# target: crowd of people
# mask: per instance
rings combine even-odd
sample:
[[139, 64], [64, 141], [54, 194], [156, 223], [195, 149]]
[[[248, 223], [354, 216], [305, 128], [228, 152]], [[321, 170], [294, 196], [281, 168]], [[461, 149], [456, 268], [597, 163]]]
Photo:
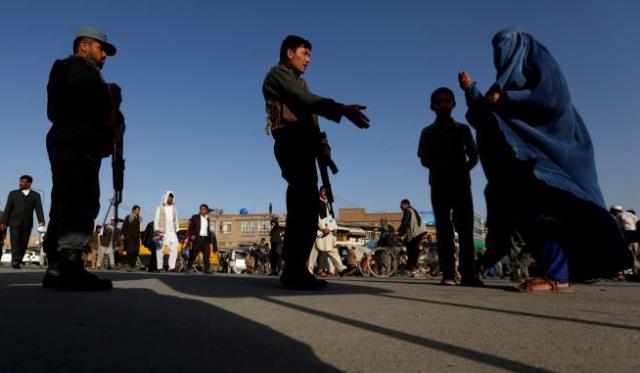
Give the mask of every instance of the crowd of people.
[[[442, 87], [432, 92], [429, 103], [436, 119], [421, 132], [417, 155], [429, 174], [430, 195], [436, 222], [436, 243], [443, 286], [484, 286], [477, 268], [491, 268], [506, 257], [512, 258], [524, 278], [531, 262], [536, 271], [516, 288], [522, 292], [571, 292], [571, 282], [623, 276], [627, 270], [638, 271], [637, 223], [629, 211], [607, 210], [598, 182], [591, 139], [583, 121], [571, 101], [568, 86], [558, 64], [546, 47], [532, 36], [514, 27], [499, 31], [492, 40], [496, 80], [484, 94], [465, 70], [457, 76], [467, 104], [466, 119], [475, 130], [475, 142], [469, 126], [452, 119], [457, 100], [452, 88]], [[114, 140], [124, 124], [119, 85], [106, 82], [102, 72], [106, 59], [116, 54], [116, 48], [101, 30], [85, 26], [76, 33], [72, 56], [54, 62], [49, 78], [47, 114], [52, 124], [46, 140], [52, 175], [50, 220], [43, 246], [49, 262], [41, 285], [64, 291], [102, 291], [112, 289], [112, 283], [85, 270], [86, 249], [92, 247], [98, 269], [106, 255], [110, 267], [115, 266], [121, 246], [128, 255], [123, 261], [134, 267], [139, 248], [140, 210], [136, 205], [119, 231], [116, 220], [98, 229], [94, 225], [100, 207], [99, 174], [102, 159], [114, 153]], [[285, 289], [320, 290], [328, 284], [313, 274], [319, 253], [329, 258], [337, 274], [345, 270], [335, 250], [335, 219], [328, 190], [318, 189], [318, 166], [329, 165], [331, 150], [318, 123], [318, 115], [338, 123], [344, 117], [361, 130], [371, 126], [363, 105], [349, 105], [311, 93], [303, 76], [311, 60], [311, 41], [289, 34], [280, 45], [279, 62], [268, 71], [262, 87], [267, 115], [267, 133], [274, 138], [274, 155], [286, 184], [287, 219], [283, 238], [271, 236], [272, 252], [283, 254], [272, 262]], [[151, 248], [153, 270], [163, 270], [165, 246], [169, 251], [167, 270], [177, 271], [179, 224], [174, 192], [166, 192], [143, 236], [144, 245]], [[38, 194], [30, 190], [31, 177], [23, 177], [20, 190], [12, 194], [0, 224], [9, 226], [17, 259], [24, 248], [32, 216], [21, 222], [9, 206], [38, 210], [38, 223], [45, 224]], [[477, 259], [473, 238], [473, 205], [469, 172], [479, 161], [486, 177], [487, 250]], [[415, 268], [421, 241], [427, 236], [420, 216], [407, 199], [400, 202], [404, 218], [393, 236], [402, 239], [407, 249], [407, 268]], [[218, 247], [208, 220], [208, 206], [201, 205], [199, 214], [192, 215], [187, 236], [193, 247], [187, 266], [192, 266], [198, 253], [208, 256], [207, 246]]]
[[[180, 228], [174, 193], [167, 190], [156, 210], [154, 220], [147, 224], [146, 228], [141, 232], [141, 208], [137, 205], [133, 206], [131, 212], [123, 219], [121, 228], [117, 227], [119, 222], [113, 219], [103, 227], [99, 225], [95, 228], [91, 241], [90, 248], [85, 257], [89, 269], [101, 269], [105, 261], [103, 257], [107, 256], [108, 262], [106, 269], [123, 268], [133, 271], [144, 269], [154, 272], [165, 270], [172, 272], [184, 271], [193, 273], [193, 267], [199, 253], [203, 256], [203, 269], [206, 274], [212, 273], [210, 266], [210, 257], [211, 249], [217, 252], [217, 242], [214, 230], [211, 227], [209, 216], [210, 208], [205, 204], [200, 204], [198, 213], [191, 216], [189, 220], [189, 224], [185, 237], [179, 238], [178, 234]], [[179, 247], [180, 243], [189, 249], [185, 268], [180, 269], [176, 268], [178, 257], [187, 251], [180, 252]], [[150, 260], [145, 263], [139, 262], [140, 245], [147, 247], [151, 253]], [[166, 268], [164, 258], [165, 247], [169, 252]]]
[[[215, 232], [209, 228], [209, 207], [205, 204], [199, 205], [199, 213], [191, 216], [187, 233], [182, 239], [178, 239], [175, 200], [175, 195], [169, 191], [164, 195], [155, 215], [156, 219], [149, 223], [146, 231], [141, 231], [141, 208], [136, 204], [124, 219], [112, 219], [103, 226], [96, 225], [89, 248], [85, 253], [85, 261], [88, 269], [97, 270], [125, 269], [129, 271], [147, 270], [151, 272], [168, 271], [177, 272], [176, 262], [178, 255], [184, 255], [186, 266], [179, 271], [193, 274], [196, 257], [201, 254], [200, 269], [205, 274], [213, 273], [209, 256], [212, 250], [217, 252], [217, 242]], [[399, 203], [404, 216], [397, 230], [385, 220], [381, 221], [377, 247], [405, 246], [407, 255], [402, 274], [409, 277], [442, 276], [442, 285], [454, 285], [462, 280], [459, 233], [455, 231], [455, 238], [447, 245], [440, 246], [426, 230], [420, 215], [406, 198]], [[335, 232], [337, 225], [332, 206], [327, 200], [326, 189], [322, 186], [319, 191], [319, 202], [320, 210], [316, 240], [307, 262], [309, 273], [322, 277], [343, 276], [346, 272], [353, 273], [355, 263], [337, 249]], [[32, 177], [25, 175], [20, 178], [19, 189], [10, 192], [6, 212], [0, 212], [0, 227], [5, 234], [8, 224], [12, 232], [11, 247], [14, 260], [11, 264], [13, 268], [19, 268], [27, 246], [23, 238], [25, 228], [30, 235], [34, 211], [38, 217], [39, 227], [45, 227], [37, 192], [31, 191]], [[530, 278], [530, 267], [537, 271], [535, 261], [524, 248], [524, 242], [518, 233], [511, 237], [509, 253], [491, 267], [480, 266], [488, 249], [475, 250], [473, 256], [478, 258], [478, 263], [473, 264], [474, 278], [509, 278], [515, 282], [524, 282]], [[278, 218], [274, 216], [271, 220], [270, 243], [264, 237], [247, 251], [246, 264], [249, 272], [279, 275], [283, 267], [282, 252], [283, 237]], [[618, 224], [635, 261], [633, 267], [619, 273], [613, 280], [640, 280], [640, 224], [634, 210], [626, 210], [617, 204], [610, 207], [611, 214]], [[152, 254], [150, 260], [139, 260], [141, 244], [149, 248]], [[16, 198], [30, 196], [36, 202], [25, 207]], [[166, 266], [155, 258], [164, 258], [165, 247], [170, 250]], [[418, 265], [418, 255], [424, 255], [422, 267]], [[178, 240], [182, 244], [183, 252], [178, 251]], [[258, 267], [267, 268], [262, 272], [258, 271]]]

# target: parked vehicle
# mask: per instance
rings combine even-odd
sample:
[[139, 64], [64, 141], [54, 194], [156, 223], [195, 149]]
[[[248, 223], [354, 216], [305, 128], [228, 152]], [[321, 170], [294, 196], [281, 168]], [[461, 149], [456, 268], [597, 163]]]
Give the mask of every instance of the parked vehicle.
[[[43, 266], [47, 264], [46, 256], [40, 246], [27, 249], [23, 258], [22, 261], [23, 264], [28, 265], [32, 264], [35, 265]], [[4, 248], [2, 251], [2, 255], [0, 259], [0, 263], [5, 264], [11, 264], [12, 260], [11, 248]]]
[[245, 249], [246, 256], [245, 259], [245, 263], [247, 267], [247, 272], [252, 273], [264, 275], [268, 275], [271, 269], [268, 254], [261, 252], [257, 247], [251, 246]]
[[238, 247], [240, 248], [228, 249], [220, 249], [218, 256], [219, 264], [223, 272], [228, 273], [234, 273], [239, 274], [247, 271], [246, 259], [247, 253], [247, 249], [244, 247]]
[[[44, 235], [47, 231], [43, 228], [38, 228], [39, 239], [36, 243], [36, 246], [28, 248], [27, 249], [22, 259], [22, 263], [25, 265], [36, 265], [43, 266], [47, 264], [47, 259], [42, 247], [42, 242]], [[2, 248], [1, 252], [0, 263], [3, 264], [10, 264], [12, 261], [12, 256], [10, 247], [5, 247], [7, 248]]]

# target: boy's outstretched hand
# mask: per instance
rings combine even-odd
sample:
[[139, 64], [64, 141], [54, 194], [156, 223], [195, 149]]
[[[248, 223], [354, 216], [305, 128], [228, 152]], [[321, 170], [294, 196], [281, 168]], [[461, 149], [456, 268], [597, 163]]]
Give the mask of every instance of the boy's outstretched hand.
[[369, 123], [369, 119], [363, 112], [366, 108], [366, 106], [360, 105], [343, 105], [343, 115], [355, 125], [359, 128], [364, 129], [369, 128], [370, 124]]
[[460, 86], [463, 90], [467, 90], [471, 88], [474, 82], [466, 71], [463, 71], [458, 74], [458, 78]]

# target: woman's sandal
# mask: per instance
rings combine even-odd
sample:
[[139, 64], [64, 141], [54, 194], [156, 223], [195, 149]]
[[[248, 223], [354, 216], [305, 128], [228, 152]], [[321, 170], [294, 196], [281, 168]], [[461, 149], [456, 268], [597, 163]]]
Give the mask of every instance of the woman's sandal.
[[570, 283], [561, 283], [550, 279], [545, 277], [534, 277], [528, 281], [523, 283], [516, 287], [516, 292], [527, 293], [541, 293], [545, 292], [564, 293], [572, 293], [573, 289]]

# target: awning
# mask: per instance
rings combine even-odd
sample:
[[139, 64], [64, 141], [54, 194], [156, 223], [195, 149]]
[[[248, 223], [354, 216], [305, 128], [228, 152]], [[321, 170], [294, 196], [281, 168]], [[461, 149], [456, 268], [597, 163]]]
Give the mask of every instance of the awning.
[[345, 231], [349, 233], [347, 234], [361, 236], [366, 236], [366, 231], [360, 228], [347, 227], [343, 226], [338, 226], [338, 230], [341, 231]]

